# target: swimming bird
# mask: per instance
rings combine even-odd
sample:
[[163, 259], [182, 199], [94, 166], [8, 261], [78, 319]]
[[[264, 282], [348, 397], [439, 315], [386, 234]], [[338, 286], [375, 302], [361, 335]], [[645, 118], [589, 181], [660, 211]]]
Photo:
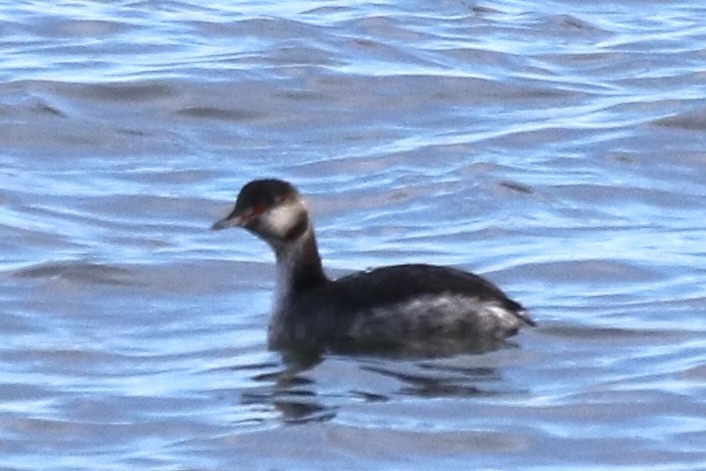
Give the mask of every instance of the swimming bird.
[[277, 179], [261, 179], [249, 182], [241, 189], [231, 213], [211, 226], [215, 230], [236, 227], [244, 228], [269, 244], [276, 258], [276, 294], [268, 330], [268, 343], [271, 349], [355, 352], [373, 352], [380, 351], [427, 355], [447, 354], [463, 350], [484, 351], [498, 346], [524, 326], [535, 324], [523, 306], [507, 297], [498, 287], [480, 276], [454, 268], [425, 264], [403, 264], [362, 271], [336, 279], [330, 279], [324, 272], [311, 219], [305, 203], [296, 188], [288, 182]]

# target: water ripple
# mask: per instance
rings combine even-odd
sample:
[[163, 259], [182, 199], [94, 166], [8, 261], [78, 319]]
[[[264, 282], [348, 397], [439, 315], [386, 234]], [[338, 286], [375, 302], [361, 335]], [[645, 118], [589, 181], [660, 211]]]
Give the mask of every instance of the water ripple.
[[[706, 467], [704, 363], [706, 276], [703, 266], [705, 163], [703, 61], [706, 9], [698, 2], [535, 3], [518, 0], [493, 2], [215, 2], [130, 0], [113, 2], [70, 2], [54, 8], [33, 0], [5, 5], [0, 18], [0, 184], [0, 297], [4, 309], [0, 320], [0, 442], [4, 466], [14, 469], [136, 469], [533, 468], [698, 469]], [[379, 264], [417, 262], [452, 265], [484, 274], [528, 306], [539, 324], [496, 352], [424, 360], [370, 357], [288, 358], [266, 350], [267, 319], [274, 281], [271, 252], [244, 231], [209, 232], [212, 222], [227, 211], [242, 183], [264, 175], [292, 179], [308, 199], [327, 271], [333, 276]]]

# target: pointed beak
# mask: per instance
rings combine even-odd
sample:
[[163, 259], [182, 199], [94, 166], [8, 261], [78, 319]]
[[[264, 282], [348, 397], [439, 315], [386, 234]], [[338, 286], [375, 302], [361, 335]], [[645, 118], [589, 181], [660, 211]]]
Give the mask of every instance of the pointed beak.
[[220, 230], [233, 227], [241, 227], [245, 224], [247, 219], [244, 215], [239, 213], [234, 210], [229, 215], [222, 219], [217, 221], [212, 225], [211, 230]]

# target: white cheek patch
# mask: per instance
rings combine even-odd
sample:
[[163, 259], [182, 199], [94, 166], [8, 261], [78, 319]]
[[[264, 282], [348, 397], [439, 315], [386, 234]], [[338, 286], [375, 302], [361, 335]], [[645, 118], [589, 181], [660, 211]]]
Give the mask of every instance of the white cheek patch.
[[290, 230], [297, 220], [297, 214], [303, 209], [297, 205], [290, 204], [288, 205], [276, 206], [268, 211], [261, 217], [264, 224], [273, 234], [277, 234], [279, 236], [284, 236]]

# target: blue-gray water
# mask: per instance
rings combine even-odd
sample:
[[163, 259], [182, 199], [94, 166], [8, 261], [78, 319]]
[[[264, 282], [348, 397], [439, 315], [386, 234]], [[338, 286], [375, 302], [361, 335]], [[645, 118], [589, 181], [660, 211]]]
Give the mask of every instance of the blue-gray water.
[[[214, 2], [146, 1], [1, 2], [0, 32], [0, 470], [549, 469], [693, 470], [706, 468], [706, 8], [702, 1], [385, 1]], [[226, 212], [242, 183], [262, 175], [290, 179], [307, 195], [327, 269], [331, 275], [382, 264], [423, 262], [457, 266], [484, 274], [529, 308], [540, 326], [522, 332], [510, 347], [489, 353], [428, 360], [331, 356], [305, 370], [289, 372], [281, 357], [265, 348], [265, 334], [273, 284], [272, 256], [266, 246], [243, 231], [209, 232], [211, 223]]]

